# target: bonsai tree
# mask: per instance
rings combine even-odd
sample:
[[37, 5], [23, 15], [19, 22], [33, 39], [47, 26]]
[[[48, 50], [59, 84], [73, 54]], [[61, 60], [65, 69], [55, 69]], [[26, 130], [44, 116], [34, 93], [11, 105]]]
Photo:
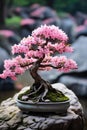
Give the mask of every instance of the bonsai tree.
[[11, 77], [12, 79], [16, 79], [17, 75], [19, 75], [23, 73], [27, 70], [29, 70], [32, 77], [33, 77], [34, 81], [33, 85], [30, 87], [29, 91], [28, 91], [20, 96], [19, 95], [19, 99], [26, 101], [39, 102], [51, 101], [55, 102], [64, 100], [68, 100], [68, 98], [61, 92], [53, 88], [52, 87], [50, 83], [41, 78], [42, 77], [38, 74], [38, 70], [46, 70], [48, 71], [52, 69], [53, 68], [58, 70], [59, 71], [67, 72], [73, 69], [76, 69], [77, 67], [77, 66], [76, 62], [71, 59], [69, 59], [65, 56], [57, 56], [56, 53], [61, 54], [65, 52], [71, 52], [73, 51], [72, 46], [71, 48], [69, 44], [67, 44], [68, 38], [66, 34], [60, 29], [57, 27], [53, 25], [50, 26], [44, 25], [40, 27], [39, 27], [32, 32], [31, 37], [30, 34], [27, 38], [23, 38], [18, 45], [16, 45], [12, 46], [12, 53], [13, 55], [16, 54], [15, 58], [9, 59], [10, 60], [5, 60], [4, 65], [5, 69], [1, 75], [0, 76], [2, 78]]

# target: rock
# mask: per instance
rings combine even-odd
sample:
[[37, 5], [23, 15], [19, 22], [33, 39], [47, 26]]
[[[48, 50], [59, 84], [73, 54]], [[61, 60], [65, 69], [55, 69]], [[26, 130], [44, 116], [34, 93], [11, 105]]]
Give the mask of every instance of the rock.
[[66, 35], [67, 34], [69, 38], [69, 42], [70, 44], [73, 43], [73, 42], [75, 38], [74, 34], [75, 36], [74, 31], [74, 29], [76, 25], [75, 21], [70, 17], [68, 16], [66, 17], [61, 19], [61, 23], [60, 27], [65, 33], [66, 31]]
[[77, 25], [82, 25], [87, 18], [87, 14], [81, 12], [77, 12], [75, 16]]
[[0, 130], [8, 130], [9, 127], [8, 126], [5, 122], [4, 124], [0, 125]]
[[0, 91], [5, 91], [14, 90], [15, 88], [15, 84], [13, 80], [9, 78], [3, 79], [0, 78]]
[[75, 39], [77, 39], [81, 36], [87, 36], [87, 25], [81, 25], [77, 27], [76, 30]]
[[34, 19], [28, 18], [26, 19], [22, 19], [20, 25], [21, 23], [21, 27], [24, 27], [26, 29], [30, 30], [30, 31], [34, 29], [35, 27], [36, 21]]
[[[3, 63], [4, 65], [4, 60], [11, 58], [12, 57], [8, 54], [10, 53], [10, 49], [8, 49], [7, 50], [7, 45], [5, 44], [8, 44], [0, 40], [1, 45], [0, 50], [0, 73], [2, 73], [4, 68]], [[13, 90], [14, 88], [14, 83], [10, 78], [2, 79], [0, 77], [0, 91], [7, 90]], [[8, 52], [6, 51], [8, 50]], [[3, 48], [2, 49], [2, 47], [3, 47]]]
[[36, 10], [37, 9], [41, 7], [41, 5], [37, 3], [34, 4], [32, 4], [29, 8], [30, 13], [31, 12]]
[[3, 36], [1, 36], [0, 41], [0, 48], [1, 56], [1, 60], [2, 58], [4, 62], [3, 56], [4, 57], [5, 55], [5, 59], [6, 59], [10, 58], [11, 52], [11, 46], [9, 42], [8, 43], [8, 39]]
[[86, 99], [87, 95], [87, 79], [83, 77], [84, 78], [70, 76], [68, 75], [64, 75], [66, 76], [62, 76], [60, 79], [60, 82], [65, 83], [67, 87], [73, 91], [74, 93], [75, 91], [75, 94], [79, 97], [85, 97]]
[[55, 17], [56, 18], [48, 18], [42, 21], [43, 26], [44, 24], [48, 25], [52, 25], [59, 26], [59, 19]]
[[22, 26], [20, 30], [19, 31], [19, 32], [21, 36], [21, 38], [26, 37], [32, 33], [29, 31], [29, 30]]
[[2, 72], [3, 68], [4, 59], [5, 60], [10, 58], [10, 56], [6, 51], [6, 50], [0, 47], [0, 72]]
[[[47, 6], [43, 6], [38, 4], [35, 4], [31, 5], [28, 7], [29, 6], [25, 7], [20, 7], [12, 8], [9, 13], [8, 16], [9, 14], [11, 18], [13, 15], [13, 14], [20, 17], [21, 19], [22, 17], [22, 19], [19, 24], [21, 26], [17, 28], [16, 33], [17, 33], [19, 37], [24, 38], [22, 37], [26, 37], [31, 34], [32, 31], [36, 28], [42, 25], [43, 24], [51, 25], [53, 24], [57, 26], [61, 25], [60, 24], [60, 19], [57, 14], [56, 11], [51, 8]], [[17, 39], [14, 37], [16, 36], [12, 37], [9, 39], [10, 44], [11, 43], [10, 41], [12, 41], [12, 45], [15, 43], [13, 42], [17, 43], [18, 39]], [[7, 32], [6, 35], [8, 35]], [[10, 32], [12, 32], [11, 30]]]
[[53, 69], [49, 71], [38, 71], [38, 72], [41, 76], [42, 78], [50, 82], [50, 83], [54, 83], [57, 78], [58, 80], [58, 76], [59, 77], [61, 73], [54, 69]]
[[0, 36], [3, 36], [4, 39], [7, 39], [11, 46], [12, 45], [17, 44], [19, 42], [20, 38], [16, 35], [14, 31], [8, 30], [0, 30]]
[[37, 19], [35, 18], [39, 19], [43, 19], [41, 20], [52, 17], [54, 18], [56, 16], [57, 16], [56, 12], [54, 12], [51, 8], [43, 6], [40, 7], [30, 13], [30, 17]]
[[[59, 86], [59, 90], [60, 90], [70, 98], [70, 107], [68, 109], [66, 114], [64, 115], [59, 115], [55, 113], [37, 113], [33, 112], [29, 113], [24, 113], [21, 111], [19, 109], [16, 104], [16, 99], [18, 94], [17, 94], [12, 98], [10, 98], [2, 102], [0, 106], [0, 130], [33, 130], [52, 130], [75, 130], [80, 129], [78, 130], [83, 130], [84, 124], [83, 125], [84, 121], [83, 110], [81, 105], [76, 96], [72, 91], [68, 89], [62, 84], [56, 84], [54, 85], [58, 88]], [[26, 91], [28, 89], [26, 88], [25, 88]], [[24, 88], [23, 90], [24, 92]]]
[[87, 60], [86, 62], [87, 56], [87, 52], [86, 50], [87, 46], [86, 42], [87, 44], [87, 37], [82, 36], [80, 37], [75, 41], [77, 42], [74, 42], [73, 46], [75, 49], [74, 53], [71, 54], [70, 58], [74, 59], [77, 63], [78, 65], [78, 69], [74, 71], [68, 72], [70, 73], [65, 73], [64, 75], [64, 73], [60, 75], [59, 80], [58, 78], [57, 82], [61, 82], [65, 84], [68, 87], [75, 92], [77, 96], [82, 97], [87, 97], [87, 91], [86, 93], [87, 87], [87, 80], [86, 82], [87, 76]]
[[81, 72], [86, 72], [87, 68], [86, 69], [87, 63], [85, 59], [87, 58], [87, 53], [86, 49], [87, 45], [87, 37], [83, 36], [80, 37], [74, 42], [72, 47], [75, 49], [74, 53], [71, 53], [73, 54], [69, 57], [72, 58], [77, 62], [78, 66], [78, 69], [74, 72], [78, 72], [76, 73]]

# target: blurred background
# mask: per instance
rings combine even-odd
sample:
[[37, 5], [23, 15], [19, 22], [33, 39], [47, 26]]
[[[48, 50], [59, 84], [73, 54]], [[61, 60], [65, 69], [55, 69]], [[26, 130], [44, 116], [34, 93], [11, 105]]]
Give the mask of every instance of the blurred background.
[[[76, 61], [78, 65], [78, 70], [67, 73], [62, 73], [55, 71], [57, 70], [52, 70], [48, 72], [45, 71], [43, 72], [40, 71], [39, 73], [43, 78], [47, 80], [51, 83], [59, 82], [63, 83], [76, 94], [80, 101], [83, 107], [85, 118], [85, 130], [87, 129], [87, 0], [66, 0], [68, 1], [62, 0], [43, 0], [45, 1], [37, 0], [0, 0], [0, 73], [2, 73], [4, 68], [3, 64], [5, 59], [11, 58], [13, 57], [11, 53], [11, 46], [15, 44], [18, 44], [23, 37], [26, 37], [31, 34], [32, 30], [33, 30], [41, 25], [45, 24], [49, 25], [53, 25], [57, 26], [66, 32], [69, 37], [69, 44], [71, 44], [74, 49], [75, 50], [73, 54], [63, 54], [68, 56]], [[17, 81], [14, 81], [9, 78], [5, 79], [0, 79], [0, 102], [12, 96], [19, 91], [25, 86], [33, 84], [33, 80], [28, 71], [23, 74], [23, 75], [19, 76]]]

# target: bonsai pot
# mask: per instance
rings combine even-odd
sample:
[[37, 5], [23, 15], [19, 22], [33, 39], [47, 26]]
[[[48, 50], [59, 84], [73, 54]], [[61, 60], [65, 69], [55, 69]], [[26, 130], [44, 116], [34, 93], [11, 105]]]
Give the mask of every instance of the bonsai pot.
[[[22, 111], [27, 113], [30, 112], [49, 112], [62, 113], [66, 113], [68, 108], [69, 108], [70, 104], [70, 100], [63, 101], [59, 102], [50, 102], [52, 101], [48, 102], [35, 102], [23, 101], [19, 99], [20, 94], [22, 94], [22, 92], [20, 92], [17, 98], [17, 105]], [[57, 85], [58, 87], [59, 83], [55, 84], [53, 84], [52, 87], [56, 88]]]

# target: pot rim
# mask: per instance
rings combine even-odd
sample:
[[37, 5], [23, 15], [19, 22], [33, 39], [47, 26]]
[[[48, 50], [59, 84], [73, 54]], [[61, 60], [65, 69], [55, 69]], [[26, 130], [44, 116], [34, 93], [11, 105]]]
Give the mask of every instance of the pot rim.
[[48, 105], [57, 104], [63, 104], [70, 103], [70, 99], [65, 101], [55, 102], [35, 102], [23, 101], [17, 98], [17, 100], [16, 101], [20, 103], [26, 104], [37, 105], [35, 104], [40, 105], [45, 105], [50, 104]]

